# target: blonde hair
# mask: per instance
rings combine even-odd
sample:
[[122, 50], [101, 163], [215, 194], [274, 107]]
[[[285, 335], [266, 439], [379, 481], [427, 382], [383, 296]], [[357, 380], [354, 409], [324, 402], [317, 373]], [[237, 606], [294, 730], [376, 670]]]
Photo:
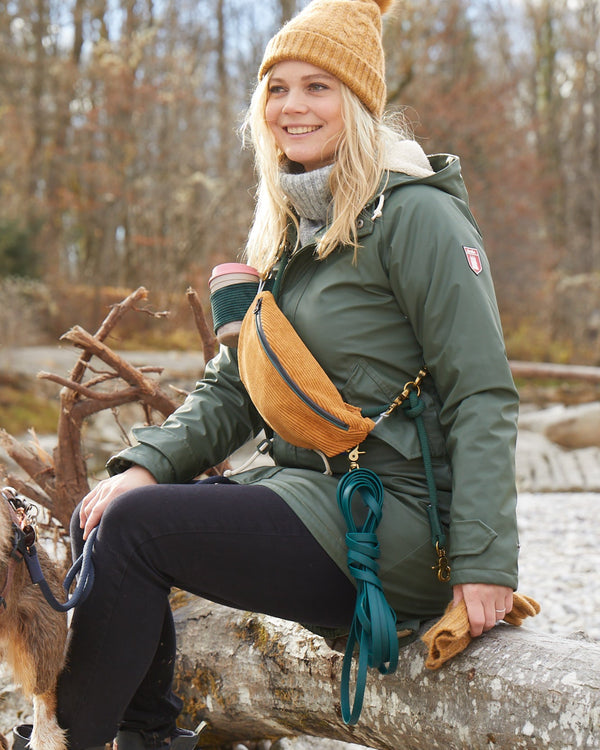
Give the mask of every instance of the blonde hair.
[[[330, 186], [333, 198], [333, 214], [331, 223], [317, 245], [317, 258], [324, 259], [340, 245], [350, 245], [357, 252], [359, 245], [356, 230], [356, 219], [363, 208], [375, 195], [384, 174], [385, 142], [393, 133], [392, 129], [373, 116], [350, 89], [341, 82], [343, 130], [336, 151], [336, 158], [330, 177]], [[278, 147], [264, 116], [269, 90], [270, 71], [256, 87], [242, 129], [244, 143], [250, 140], [255, 152], [255, 164], [258, 175], [255, 212], [245, 251], [246, 261], [265, 275], [285, 249], [288, 228], [292, 223], [298, 230], [298, 221], [280, 185], [280, 168], [287, 158]]]

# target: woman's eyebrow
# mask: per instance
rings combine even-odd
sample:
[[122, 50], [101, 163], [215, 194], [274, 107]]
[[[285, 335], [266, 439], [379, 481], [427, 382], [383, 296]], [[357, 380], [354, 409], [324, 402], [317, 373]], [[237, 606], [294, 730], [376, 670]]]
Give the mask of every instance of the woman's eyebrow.
[[326, 72], [319, 73], [309, 74], [302, 76], [301, 80], [322, 79], [324, 78], [333, 79], [336, 77]]
[[[326, 72], [321, 73], [308, 74], [303, 76], [299, 79], [303, 82], [318, 79], [328, 79], [332, 80], [336, 77]], [[273, 75], [269, 80], [270, 83], [285, 83], [286, 79], [280, 76]]]

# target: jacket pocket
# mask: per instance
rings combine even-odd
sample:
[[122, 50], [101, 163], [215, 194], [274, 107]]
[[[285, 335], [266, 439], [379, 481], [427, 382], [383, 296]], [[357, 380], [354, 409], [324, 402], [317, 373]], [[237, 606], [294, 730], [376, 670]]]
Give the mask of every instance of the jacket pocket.
[[494, 530], [482, 521], [478, 519], [464, 520], [453, 521], [450, 528], [450, 552], [453, 557], [469, 555], [478, 555], [484, 552], [497, 537], [498, 535]]
[[[373, 366], [363, 359], [358, 359], [348, 380], [341, 390], [344, 401], [370, 410], [369, 416], [376, 420], [371, 411], [375, 406], [384, 411], [403, 389], [404, 381], [393, 384], [385, 381]], [[400, 406], [390, 416], [383, 419], [376, 425], [371, 434], [382, 440], [392, 447], [407, 460], [412, 460], [423, 456], [415, 423], [404, 412]], [[433, 457], [443, 456], [446, 452], [445, 440], [438, 417], [440, 400], [436, 398], [424, 387], [420, 393], [426, 407], [423, 418], [429, 443], [429, 450]]]

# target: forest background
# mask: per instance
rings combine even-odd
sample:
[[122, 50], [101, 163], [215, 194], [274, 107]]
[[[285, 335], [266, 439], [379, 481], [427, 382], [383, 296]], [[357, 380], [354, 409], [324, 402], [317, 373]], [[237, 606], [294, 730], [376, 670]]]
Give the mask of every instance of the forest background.
[[[193, 335], [185, 300], [185, 288], [192, 284], [207, 302], [207, 279], [215, 263], [239, 258], [252, 215], [254, 176], [251, 154], [242, 148], [238, 131], [266, 41], [283, 22], [308, 3], [304, 0], [0, 0], [0, 346], [52, 343], [75, 322], [93, 331], [106, 314], [108, 305], [139, 285], [148, 287], [154, 306], [171, 310], [170, 320], [159, 323], [139, 315], [121, 329], [121, 346], [187, 348]], [[600, 362], [600, 5], [598, 0], [399, 0], [384, 20], [389, 106], [403, 114], [427, 153], [450, 152], [460, 155], [472, 207], [483, 233], [494, 276], [510, 357], [521, 359], [595, 364]]]

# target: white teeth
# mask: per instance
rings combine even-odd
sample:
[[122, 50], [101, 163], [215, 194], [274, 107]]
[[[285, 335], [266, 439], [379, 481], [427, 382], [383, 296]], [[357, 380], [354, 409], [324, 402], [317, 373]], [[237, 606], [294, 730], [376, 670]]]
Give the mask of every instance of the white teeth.
[[301, 127], [287, 127], [286, 129], [288, 133], [293, 135], [300, 134], [304, 134], [308, 133], [313, 132], [318, 129], [318, 126], [303, 126]]

